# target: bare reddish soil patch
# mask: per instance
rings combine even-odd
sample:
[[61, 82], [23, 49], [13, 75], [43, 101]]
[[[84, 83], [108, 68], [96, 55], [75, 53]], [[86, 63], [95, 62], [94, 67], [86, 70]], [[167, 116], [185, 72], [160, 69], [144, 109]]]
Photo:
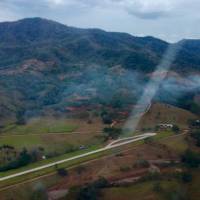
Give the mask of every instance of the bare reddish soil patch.
[[103, 177], [107, 178], [111, 182], [118, 181], [122, 179], [128, 178], [132, 178], [145, 175], [149, 171], [149, 167], [134, 167], [135, 163], [139, 160], [176, 160], [178, 159], [177, 155], [169, 150], [166, 146], [158, 144], [147, 144], [139, 146], [135, 148], [127, 151], [123, 153], [105, 157], [100, 159], [89, 162], [82, 166], [81, 174], [79, 168], [73, 169], [69, 171], [69, 175], [63, 178], [55, 185], [48, 190], [54, 190], [67, 189], [73, 186], [82, 185], [93, 181], [99, 178], [99, 177]]

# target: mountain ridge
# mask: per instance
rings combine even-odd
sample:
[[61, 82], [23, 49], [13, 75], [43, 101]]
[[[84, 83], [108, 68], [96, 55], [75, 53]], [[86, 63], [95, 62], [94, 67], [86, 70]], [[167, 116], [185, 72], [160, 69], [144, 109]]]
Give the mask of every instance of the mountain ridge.
[[[71, 27], [49, 20], [38, 18], [29, 18], [13, 22], [8, 22], [0, 23], [0, 91], [1, 95], [0, 102], [0, 120], [11, 119], [14, 121], [20, 116], [27, 117], [53, 112], [66, 113], [66, 107], [75, 106], [79, 107], [83, 105], [91, 109], [91, 105], [112, 105], [121, 102], [126, 105], [135, 103], [142, 90], [142, 86], [146, 84], [149, 76], [155, 69], [159, 63], [168, 47], [169, 43], [150, 36], [144, 37], [135, 37], [126, 33], [109, 32], [99, 29], [82, 29]], [[200, 40], [194, 41], [186, 40], [175, 61], [172, 66], [171, 70], [182, 76], [189, 76], [190, 73], [195, 74], [200, 74]], [[85, 96], [90, 100], [82, 102], [73, 102], [75, 96]], [[173, 95], [170, 96], [174, 103]]]

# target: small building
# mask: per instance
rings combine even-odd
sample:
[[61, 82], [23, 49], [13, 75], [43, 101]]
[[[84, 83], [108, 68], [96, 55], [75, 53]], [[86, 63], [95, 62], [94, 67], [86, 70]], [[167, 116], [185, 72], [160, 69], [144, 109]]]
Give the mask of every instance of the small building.
[[172, 124], [168, 124], [160, 123], [162, 124], [158, 124], [159, 129], [160, 128], [169, 129], [173, 128], [174, 125]]
[[78, 148], [81, 150], [86, 149], [86, 146], [82, 145]]
[[160, 171], [159, 167], [158, 167], [155, 165], [151, 165], [148, 170], [150, 173], [160, 173]]

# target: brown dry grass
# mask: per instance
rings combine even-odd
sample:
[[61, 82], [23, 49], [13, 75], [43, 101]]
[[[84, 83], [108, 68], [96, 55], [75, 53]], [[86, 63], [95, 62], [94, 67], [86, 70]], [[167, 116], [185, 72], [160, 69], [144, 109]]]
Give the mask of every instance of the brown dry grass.
[[197, 117], [193, 114], [190, 112], [180, 108], [175, 107], [170, 105], [159, 103], [154, 103], [151, 107], [149, 111], [142, 117], [138, 126], [140, 129], [143, 128], [155, 128], [156, 125], [162, 123], [178, 124], [181, 128], [186, 128], [188, 127], [188, 123], [187, 125], [189, 119], [196, 119]]

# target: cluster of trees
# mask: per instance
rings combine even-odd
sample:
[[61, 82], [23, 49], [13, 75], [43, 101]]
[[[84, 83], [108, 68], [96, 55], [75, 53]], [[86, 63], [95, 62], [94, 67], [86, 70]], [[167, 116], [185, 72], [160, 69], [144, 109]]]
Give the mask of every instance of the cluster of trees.
[[176, 104], [178, 106], [187, 110], [189, 110], [194, 113], [198, 115], [200, 114], [200, 105], [196, 102], [194, 101], [195, 93], [191, 92], [192, 93], [188, 93], [182, 96], [181, 97]]
[[101, 116], [102, 122], [105, 124], [111, 124], [113, 120], [112, 121], [112, 117], [111, 114], [106, 111], [102, 111]]
[[190, 128], [198, 128], [196, 129], [200, 128], [200, 121], [199, 120], [195, 120], [192, 119], [188, 120], [188, 124]]
[[68, 171], [64, 168], [57, 168], [57, 174], [61, 176], [62, 177], [64, 177], [68, 175]]
[[118, 128], [110, 127], [106, 127], [106, 129], [105, 127], [103, 131], [104, 133], [105, 139], [110, 139], [108, 138], [117, 139], [122, 133], [122, 129]]
[[[25, 166], [31, 163], [35, 162], [39, 160], [40, 155], [39, 155], [41, 150], [40, 149], [38, 150], [29, 151], [25, 148], [23, 148], [23, 150], [19, 153], [17, 153], [15, 158], [9, 162], [7, 162], [1, 165], [0, 168], [0, 172], [6, 171], [8, 170], [20, 168], [20, 167]], [[14, 149], [14, 147], [12, 147], [5, 145], [8, 148], [12, 148], [13, 151]]]
[[86, 186], [81, 188], [78, 193], [77, 198], [77, 200], [95, 200], [100, 199], [98, 198], [102, 195], [101, 194], [100, 190], [103, 188], [108, 187], [109, 183], [108, 182], [105, 178], [100, 178], [100, 179], [94, 182], [89, 184]]
[[174, 124], [172, 128], [172, 131], [177, 134], [180, 133], [180, 129], [178, 125]]
[[0, 145], [0, 150], [7, 149], [9, 149], [14, 150], [15, 148], [13, 146], [9, 145], [2, 145], [1, 147]]
[[200, 130], [196, 130], [191, 132], [191, 137], [195, 139], [196, 145], [196, 146], [200, 147]]
[[19, 125], [24, 125], [26, 123], [24, 115], [25, 115], [25, 109], [20, 108], [22, 109], [17, 110], [16, 115], [16, 124]]
[[190, 150], [186, 150], [184, 154], [182, 156], [182, 161], [187, 167], [192, 168], [196, 168], [200, 166], [200, 156], [199, 154], [195, 152]]

